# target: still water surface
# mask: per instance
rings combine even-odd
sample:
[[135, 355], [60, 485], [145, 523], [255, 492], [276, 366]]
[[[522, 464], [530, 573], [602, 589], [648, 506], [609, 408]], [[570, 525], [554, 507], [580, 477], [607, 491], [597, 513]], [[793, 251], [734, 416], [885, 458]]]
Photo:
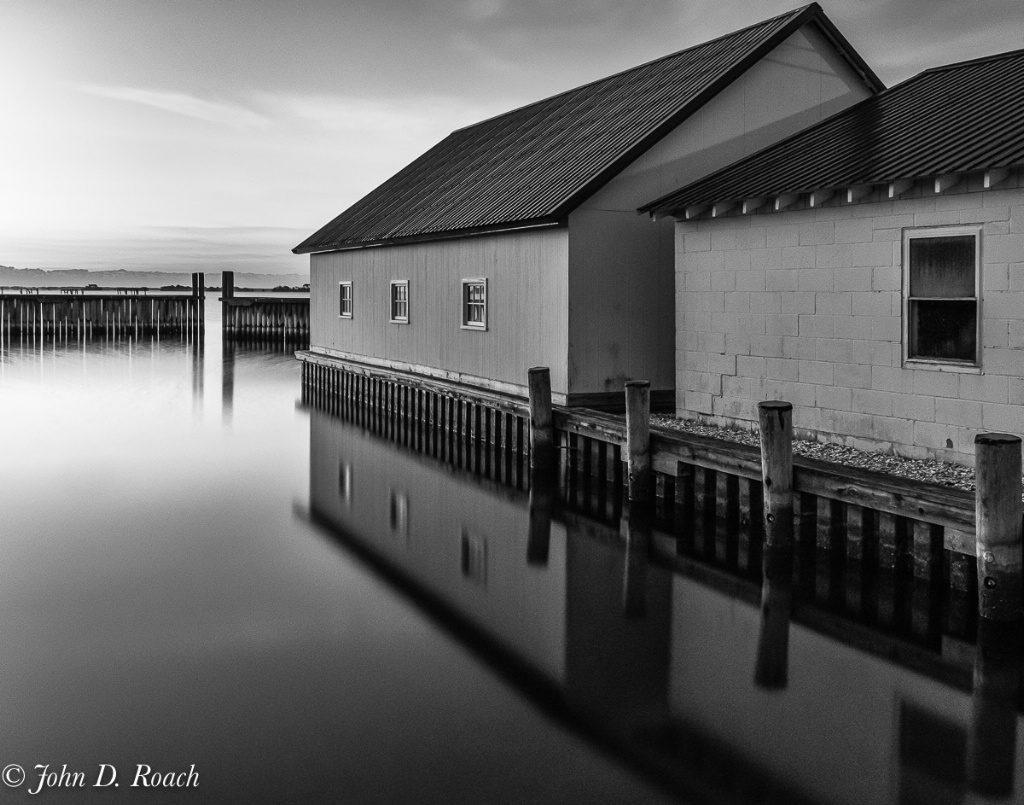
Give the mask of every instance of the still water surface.
[[[3, 345], [0, 372], [0, 483], [2, 494], [0, 617], [0, 767], [17, 762], [28, 776], [19, 789], [0, 788], [5, 801], [98, 802], [641, 802], [662, 800], [652, 786], [532, 706], [460, 643], [350, 553], [295, 513], [310, 497], [310, 414], [298, 407], [300, 368], [290, 352], [244, 347], [225, 362], [214, 308], [202, 351], [180, 340]], [[138, 763], [160, 771], [198, 770], [199, 789], [141, 792], [130, 787]], [[86, 789], [35, 791], [42, 764], [86, 773]], [[92, 788], [104, 762], [118, 769], [118, 788]]]
[[[530, 494], [474, 478], [301, 403], [299, 365], [284, 348], [221, 348], [217, 306], [211, 303], [204, 345], [173, 340], [5, 343], [0, 350], [0, 487], [3, 491], [0, 698], [0, 767], [16, 763], [28, 771], [22, 787], [0, 789], [12, 801], [96, 802], [147, 801], [400, 803], [753, 802], [892, 803], [971, 801], [964, 770], [973, 727], [969, 646], [958, 664], [949, 645], [913, 668], [800, 623], [786, 624], [787, 682], [770, 690], [753, 683], [763, 627], [756, 599], [696, 574], [672, 572], [626, 549], [617, 529], [555, 511], [544, 551], [531, 544]], [[143, 792], [130, 787], [139, 763], [158, 771], [199, 771], [199, 789]], [[86, 773], [86, 789], [36, 790], [43, 765]], [[100, 763], [118, 769], [118, 788], [93, 788]], [[1010, 755], [1017, 800], [1022, 769]]]

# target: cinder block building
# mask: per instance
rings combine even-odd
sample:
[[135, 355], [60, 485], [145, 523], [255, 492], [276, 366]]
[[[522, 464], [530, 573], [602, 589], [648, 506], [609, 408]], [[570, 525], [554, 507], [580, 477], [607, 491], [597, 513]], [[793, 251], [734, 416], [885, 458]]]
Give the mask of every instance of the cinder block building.
[[973, 438], [979, 431], [1024, 431], [1024, 112], [1024, 50], [929, 70], [776, 144], [644, 206], [645, 212], [676, 219], [676, 413], [718, 424], [753, 425], [759, 400], [779, 398], [795, 403], [794, 424], [804, 435], [869, 449], [973, 463]]

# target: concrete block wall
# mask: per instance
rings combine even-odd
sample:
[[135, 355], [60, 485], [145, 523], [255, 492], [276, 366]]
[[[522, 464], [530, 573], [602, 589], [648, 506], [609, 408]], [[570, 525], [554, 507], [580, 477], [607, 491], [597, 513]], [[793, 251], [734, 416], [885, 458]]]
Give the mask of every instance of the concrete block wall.
[[[980, 175], [939, 196], [923, 184], [906, 196], [890, 201], [879, 191], [865, 202], [849, 204], [837, 197], [827, 206], [676, 223], [676, 415], [713, 424], [756, 428], [756, 402], [767, 399], [787, 399], [795, 405], [794, 423], [801, 435], [875, 451], [973, 464], [974, 435], [987, 430], [1024, 434], [1024, 176], [1013, 175], [994, 189], [984, 190]], [[961, 371], [903, 366], [902, 237], [906, 228], [975, 224], [982, 226], [981, 371]]]

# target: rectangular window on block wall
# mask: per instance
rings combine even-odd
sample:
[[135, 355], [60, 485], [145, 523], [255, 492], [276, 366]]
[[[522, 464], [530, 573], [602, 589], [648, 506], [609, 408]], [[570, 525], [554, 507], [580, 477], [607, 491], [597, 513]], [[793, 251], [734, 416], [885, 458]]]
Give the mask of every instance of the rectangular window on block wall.
[[409, 323], [409, 284], [407, 280], [402, 281], [392, 281], [390, 284], [390, 321], [394, 323]]
[[979, 365], [980, 324], [979, 307], [980, 273], [980, 227], [960, 227], [912, 230], [904, 230], [904, 282], [904, 355], [907, 362], [912, 363], [975, 367]]
[[462, 327], [469, 329], [487, 330], [487, 279], [477, 278], [479, 279], [463, 279], [462, 284]]
[[352, 282], [341, 282], [339, 285], [339, 316], [343, 318], [352, 318]]

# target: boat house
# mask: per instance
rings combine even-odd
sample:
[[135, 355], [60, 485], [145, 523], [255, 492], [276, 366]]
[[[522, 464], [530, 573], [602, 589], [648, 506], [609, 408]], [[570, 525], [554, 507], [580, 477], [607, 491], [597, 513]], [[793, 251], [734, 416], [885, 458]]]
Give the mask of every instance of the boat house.
[[624, 380], [650, 379], [653, 405], [673, 406], [676, 330], [673, 222], [637, 215], [637, 207], [874, 95], [883, 86], [816, 4], [811, 5], [456, 131], [294, 248], [311, 259], [311, 357], [402, 376], [525, 397], [529, 366], [550, 366], [553, 401], [558, 405], [620, 406]]
[[677, 352], [676, 413], [718, 424], [753, 425], [758, 401], [777, 397], [794, 403], [794, 425], [806, 435], [869, 449], [973, 464], [974, 438], [979, 431], [1021, 432], [1024, 415], [1024, 173], [1024, 50], [931, 69], [772, 146], [644, 206], [645, 212], [676, 219]]

